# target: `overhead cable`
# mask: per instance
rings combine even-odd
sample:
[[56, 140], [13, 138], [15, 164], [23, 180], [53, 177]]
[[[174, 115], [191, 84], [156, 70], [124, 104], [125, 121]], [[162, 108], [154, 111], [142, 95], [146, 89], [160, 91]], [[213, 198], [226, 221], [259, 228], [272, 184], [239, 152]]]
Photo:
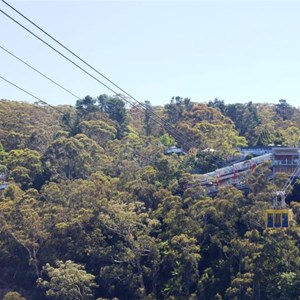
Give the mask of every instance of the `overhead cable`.
[[[50, 38], [78, 59], [83, 63], [94, 71], [99, 75], [105, 79], [115, 87], [117, 88], [145, 109], [148, 110], [147, 106], [143, 103], [139, 101], [134, 97], [123, 89], [118, 85], [102, 73], [92, 66], [87, 62], [56, 39], [51, 35], [44, 30], [34, 22], [32, 21], [7, 2], [3, 0], [1, 0], [2, 2], [8, 6], [25, 19], [30, 23], [41, 31]], [[167, 121], [162, 118], [154, 112], [153, 111], [149, 111], [149, 113], [153, 115], [157, 118], [161, 120], [163, 126], [168, 126], [167, 128], [170, 132], [170, 128], [175, 131], [177, 136], [180, 136], [180, 139], [184, 142], [182, 143], [186, 145], [192, 142], [188, 139], [188, 143], [185, 143], [185, 136], [175, 127]], [[14, 21], [19, 25], [32, 34], [41, 41], [45, 42], [40, 38], [36, 35], [34, 34], [18, 22], [17, 22], [1, 10], [0, 11], [3, 13]], [[111, 91], [113, 90], [108, 87], [108, 86], [101, 82], [100, 83], [102, 84]], [[58, 51], [56, 50], [51, 46], [47, 43], [45, 43], [49, 46], [55, 51], [58, 53]], [[122, 99], [127, 102], [123, 97]], [[115, 92], [114, 92], [116, 94], [120, 94]]]
[[53, 106], [45, 101], [39, 98], [26, 90], [15, 84], [9, 80], [4, 78], [5, 77], [0, 76], [0, 80], [1, 79], [6, 82], [20, 90], [34, 98], [39, 102], [50, 107], [55, 110], [62, 114], [64, 114], [64, 112], [59, 109], [58, 108]]
[[[158, 124], [164, 127], [168, 132], [182, 142], [183, 148], [188, 147], [195, 147], [198, 143], [191, 138], [187, 140], [183, 133], [181, 133], [178, 129], [162, 118], [157, 114], [148, 108], [144, 103], [140, 102], [135, 98], [115, 83], [102, 73], [96, 69], [56, 39], [20, 12], [7, 2], [3, 0], [1, 1], [8, 6], [25, 19], [66, 50], [98, 74], [124, 93], [131, 99], [135, 101], [138, 105], [142, 106], [144, 110], [141, 110], [138, 106], [134, 104], [121, 94], [117, 92], [106, 84], [98, 79], [62, 53], [38, 36], [30, 30], [25, 26], [20, 23], [6, 13], [4, 11], [0, 10], [2, 13], [35, 37], [36, 38], [67, 60], [77, 67], [82, 71], [91, 77], [99, 83], [115, 94], [128, 104], [143, 112], [148, 111], [150, 119], [154, 121]], [[158, 118], [161, 122], [157, 121]]]
[[[51, 105], [45, 101], [34, 95], [26, 90], [22, 88], [16, 84], [5, 78], [0, 75], [0, 79], [1, 79], [6, 82], [20, 90], [34, 98], [39, 102], [50, 107], [56, 111], [63, 115], [66, 113], [62, 111]], [[133, 152], [139, 156], [144, 159], [144, 160], [149, 162], [149, 157], [147, 157], [138, 152], [135, 151]], [[41, 109], [41, 107], [37, 106], [34, 107]], [[154, 145], [154, 143], [150, 142], [149, 143]], [[155, 146], [158, 146], [156, 143]]]
[[27, 63], [23, 60], [18, 57], [11, 52], [0, 45], [0, 48], [7, 53], [13, 57], [27, 66], [42, 76], [56, 85], [62, 89], [70, 94], [77, 99], [80, 99], [80, 97], [76, 95], [52, 79], [36, 69], [37, 68], [32, 67], [29, 63]]
[[[123, 95], [118, 93], [113, 89], [103, 82], [87, 71], [82, 67], [73, 61], [65, 55], [45, 41], [37, 35], [23, 25], [12, 17], [2, 10], [0, 8], [0, 12], [2, 13], [18, 25], [35, 37], [53, 50], [71, 63], [82, 71], [102, 85], [115, 94], [124, 101], [133, 107], [134, 107], [139, 110], [144, 112], [144, 110], [142, 110], [135, 104], [134, 104], [130, 101]], [[173, 130], [169, 128], [165, 126], [165, 127], [172, 135], [177, 137], [177, 139], [182, 141], [184, 144], [184, 141], [182, 137], [176, 132], [172, 131]], [[151, 116], [149, 116], [151, 119], [160, 125], [162, 125], [160, 122]]]

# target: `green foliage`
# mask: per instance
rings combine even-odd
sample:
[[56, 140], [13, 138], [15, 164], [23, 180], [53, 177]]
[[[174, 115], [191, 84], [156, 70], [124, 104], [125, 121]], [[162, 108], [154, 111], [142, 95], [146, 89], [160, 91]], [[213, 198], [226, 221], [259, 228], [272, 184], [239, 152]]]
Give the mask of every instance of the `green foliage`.
[[27, 299], [23, 297], [17, 292], [10, 292], [6, 293], [3, 299], [4, 300], [25, 300]]
[[0, 143], [0, 152], [3, 152], [4, 150], [4, 148], [1, 142]]
[[236, 128], [241, 136], [245, 136], [251, 146], [255, 142], [253, 138], [255, 138], [254, 133], [256, 128], [261, 122], [260, 117], [258, 113], [257, 107], [251, 102], [245, 104], [230, 104], [225, 106], [224, 115], [230, 118], [234, 123]]
[[[60, 116], [58, 112], [48, 107], [38, 106], [22, 102], [0, 100], [0, 141], [6, 151], [9, 151], [15, 149], [23, 149], [24, 147], [38, 151], [42, 153], [53, 139], [54, 133], [60, 129]], [[64, 110], [66, 109], [61, 107], [60, 110]]]
[[208, 103], [208, 106], [211, 107], [219, 109], [223, 115], [225, 113], [226, 107], [224, 100], [220, 100], [217, 98], [215, 98], [214, 101], [211, 101], [211, 99]]
[[[270, 145], [269, 144], [277, 145], [296, 146], [299, 140], [299, 121], [300, 115], [299, 111], [288, 104], [287, 101], [282, 99], [277, 105], [259, 104], [254, 104], [250, 102], [246, 104], [229, 104], [224, 107], [220, 104], [224, 115], [229, 117], [233, 121], [238, 132], [246, 138], [250, 146]], [[219, 102], [209, 104], [214, 107], [219, 107]]]
[[[95, 99], [89, 96], [77, 101], [76, 108], [61, 106], [62, 116], [50, 108], [6, 101], [0, 101], [0, 172], [7, 173], [9, 184], [0, 194], [0, 292], [6, 299], [23, 299], [16, 291], [20, 291], [29, 299], [96, 299], [205, 299], [297, 299], [300, 292], [299, 228], [300, 208], [296, 183], [291, 204], [294, 215], [291, 227], [284, 230], [264, 230], [264, 210], [270, 207], [273, 193], [284, 185], [288, 175], [277, 173], [274, 178], [270, 164], [264, 163], [252, 170], [249, 176], [242, 178], [249, 188], [245, 194], [233, 186], [219, 187], [218, 194], [211, 198], [201, 184], [202, 177], [194, 176], [191, 172], [206, 173], [220, 167], [241, 146], [275, 144], [297, 145], [299, 137], [300, 112], [282, 101], [277, 105], [247, 103], [225, 105], [224, 101], [217, 99], [208, 103], [192, 103], [189, 98], [175, 97], [164, 107], [153, 107], [148, 101], [144, 112], [134, 108], [126, 109], [121, 97], [102, 95]], [[153, 111], [181, 132], [185, 139], [172, 137], [170, 132], [150, 118]], [[186, 156], [164, 155], [165, 148], [177, 144], [188, 149]]]
[[99, 108], [96, 104], [96, 99], [94, 99], [90, 96], [86, 96], [85, 98], [78, 100], [77, 100], [76, 104], [76, 108], [81, 112], [86, 114], [92, 112], [98, 111], [99, 109]]
[[242, 274], [238, 273], [236, 277], [232, 280], [231, 287], [226, 290], [226, 299], [253, 299], [253, 287], [252, 289], [253, 283], [253, 278], [254, 274], [250, 273], [246, 273]]
[[93, 120], [89, 121], [84, 121], [80, 123], [80, 126], [82, 133], [86, 134], [88, 137], [96, 141], [99, 145], [104, 146], [109, 140], [113, 140], [115, 138], [117, 131], [114, 127], [100, 120]]
[[155, 123], [153, 119], [155, 118], [152, 107], [150, 101], [145, 101], [145, 105], [146, 109], [145, 112], [144, 119], [145, 135], [148, 136], [153, 132], [153, 128]]
[[280, 101], [279, 99], [279, 104], [276, 105], [276, 112], [278, 116], [284, 120], [291, 120], [293, 116], [294, 111], [292, 107], [288, 104], [286, 100], [282, 99]]
[[166, 133], [164, 134], [160, 137], [160, 141], [163, 145], [167, 147], [176, 146], [177, 143], [176, 143], [175, 139], [170, 136], [170, 135]]
[[105, 154], [103, 148], [94, 141], [85, 135], [81, 134], [70, 138], [62, 137], [55, 140], [46, 151], [42, 159], [43, 161], [45, 171], [49, 174], [51, 179], [56, 180], [60, 180], [76, 178], [86, 178], [97, 170], [105, 169], [110, 160]]
[[84, 300], [93, 299], [93, 289], [97, 287], [94, 281], [95, 280], [95, 276], [86, 272], [83, 266], [75, 263], [69, 260], [65, 262], [57, 260], [54, 267], [47, 263], [43, 268], [43, 272], [49, 277], [49, 280], [44, 280], [41, 278], [38, 279], [38, 284], [47, 290], [46, 293], [47, 297], [52, 299], [71, 300]]
[[287, 299], [297, 299], [300, 293], [300, 276], [298, 271], [298, 273], [294, 272], [285, 272], [287, 273], [282, 273], [280, 274], [280, 278], [278, 284], [278, 289], [280, 290], [282, 294], [282, 298], [284, 297]]
[[118, 96], [112, 97], [111, 97], [107, 95], [101, 95], [97, 97], [99, 106], [101, 112], [107, 113], [110, 119], [115, 121], [119, 124], [117, 138], [121, 138], [125, 136], [127, 130], [126, 127], [128, 123], [127, 113], [125, 107], [124, 101], [119, 97]]
[[42, 172], [42, 167], [41, 156], [39, 152], [25, 148], [21, 150], [11, 150], [8, 154], [6, 158], [5, 162], [9, 171], [10, 176], [15, 182], [20, 184], [23, 188], [27, 188], [32, 186], [35, 180]]

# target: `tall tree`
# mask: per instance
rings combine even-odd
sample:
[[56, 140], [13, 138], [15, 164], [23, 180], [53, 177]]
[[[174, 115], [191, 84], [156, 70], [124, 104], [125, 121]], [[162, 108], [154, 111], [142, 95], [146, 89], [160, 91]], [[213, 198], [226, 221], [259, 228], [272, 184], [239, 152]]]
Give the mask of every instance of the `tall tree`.
[[279, 104], [276, 105], [276, 111], [279, 116], [284, 120], [290, 120], [292, 118], [293, 112], [293, 108], [289, 105], [285, 99], [281, 99], [280, 101], [279, 99]]
[[118, 129], [117, 137], [120, 138], [124, 137], [126, 134], [128, 122], [127, 114], [124, 101], [118, 96], [111, 97], [107, 95], [103, 94], [103, 95], [98, 96], [98, 104], [101, 112], [107, 113], [110, 119], [111, 119], [117, 122], [119, 126]]
[[86, 96], [85, 98], [77, 100], [76, 105], [77, 110], [84, 114], [88, 114], [87, 113], [99, 111], [99, 107], [97, 105], [97, 99], [95, 99], [90, 96]]
[[50, 299], [67, 300], [84, 300], [93, 299], [93, 291], [96, 287], [95, 280], [95, 276], [86, 272], [83, 266], [74, 262], [69, 260], [65, 262], [57, 260], [56, 265], [54, 268], [50, 264], [46, 264], [43, 268], [44, 273], [50, 278], [46, 279], [39, 278], [38, 283], [40, 286], [46, 289], [46, 294]]
[[148, 136], [152, 134], [152, 133], [154, 122], [153, 118], [154, 118], [153, 114], [153, 110], [150, 101], [146, 100], [145, 103], [145, 107], [146, 107], [144, 115], [144, 121], [145, 135]]

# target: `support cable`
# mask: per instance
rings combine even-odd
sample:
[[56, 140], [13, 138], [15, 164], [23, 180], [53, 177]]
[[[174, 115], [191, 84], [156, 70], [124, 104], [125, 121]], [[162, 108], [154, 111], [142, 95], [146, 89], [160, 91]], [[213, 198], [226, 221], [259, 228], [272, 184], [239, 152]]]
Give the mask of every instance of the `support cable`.
[[[130, 98], [144, 108], [144, 110], [140, 109], [140, 107], [130, 101], [123, 95], [117, 92], [111, 88], [106, 84], [98, 79], [62, 53], [41, 38], [2, 10], [0, 12], [2, 13], [32, 35], [54, 51], [60, 55], [102, 85], [122, 99], [124, 101], [133, 107], [142, 112], [148, 111], [152, 120], [158, 124], [162, 126], [172, 135], [178, 139], [182, 143], [184, 147], [195, 147], [198, 143], [191, 138], [185, 141], [185, 136], [176, 128], [168, 122], [166, 121], [154, 112], [148, 109], [145, 103], [140, 102], [115, 83], [84, 60], [68, 48], [61, 43], [51, 35], [44, 30], [20, 12], [7, 2], [3, 0], [0, 0], [25, 19], [66, 50], [86, 65], [113, 85], [120, 90]], [[161, 122], [157, 121], [157, 117]], [[41, 75], [45, 77], [42, 73]], [[80, 98], [76, 96], [76, 94], [75, 97]], [[153, 119], [153, 115], [155, 116]]]
[[[120, 90], [130, 98], [136, 102], [145, 109], [148, 108], [141, 102], [140, 102], [108, 78], [77, 55], [72, 51], [57, 40], [45, 31], [16, 9], [4, 0], [0, 0], [33, 25], [53, 40], [70, 53], [101, 76]], [[26, 27], [17, 21], [2, 10], [0, 10], [1, 14], [2, 13], [24, 29], [63, 57], [76, 66], [91, 77], [97, 81], [112, 92], [117, 95], [132, 106], [140, 110], [139, 107], [133, 104], [129, 101], [122, 95], [121, 95], [115, 91], [106, 84], [95, 77], [70, 59], [52, 46], [30, 30]], [[184, 139], [185, 139], [184, 135], [173, 126], [164, 120], [162, 118], [152, 111], [149, 111], [149, 113], [155, 116], [163, 122], [158, 124], [165, 126], [170, 133], [174, 135], [174, 129], [177, 137], [184, 144], [188, 145], [190, 143], [184, 143]], [[158, 121], [156, 119], [150, 118], [156, 122]]]
[[80, 99], [80, 97], [76, 95], [52, 79], [41, 72], [39, 71], [28, 63], [18, 57], [11, 52], [0, 45], [0, 49], [1, 49], [19, 61], [42, 76], [56, 85], [65, 91], [70, 94], [77, 99]]
[[48, 103], [45, 101], [32, 94], [26, 90], [6, 79], [0, 75], [0, 79], [1, 79], [6, 82], [20, 90], [34, 98], [39, 102], [50, 107], [58, 112], [62, 114], [66, 114], [64, 112]]
[[[18, 89], [22, 91], [32, 97], [36, 99], [40, 103], [41, 103], [50, 107], [56, 111], [63, 115], [66, 113], [62, 111], [53, 106], [45, 101], [34, 95], [26, 90], [22, 88], [16, 84], [5, 78], [0, 75], [0, 79], [1, 79], [6, 82]], [[145, 156], [135, 151], [134, 153], [138, 155], [139, 156], [144, 159], [144, 160], [149, 162], [149, 157], [145, 157]], [[148, 142], [156, 147], [158, 146], [158, 145], [151, 142]], [[41, 107], [37, 106], [34, 107], [41, 109]]]

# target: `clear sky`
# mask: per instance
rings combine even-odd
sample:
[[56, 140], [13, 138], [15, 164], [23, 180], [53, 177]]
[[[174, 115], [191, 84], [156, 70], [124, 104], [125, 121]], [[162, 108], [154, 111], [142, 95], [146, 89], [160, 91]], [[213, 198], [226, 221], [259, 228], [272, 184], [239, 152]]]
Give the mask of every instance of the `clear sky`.
[[[209, 101], [217, 97], [226, 103], [247, 102], [247, 101], [277, 103], [279, 99], [285, 99], [293, 106], [300, 107], [300, 2], [295, 1], [138, 1], [16, 1], [6, 0], [13, 6], [80, 56], [140, 101], [149, 100], [155, 105], [162, 105], [168, 103], [172, 96], [190, 97], [194, 101]], [[88, 95], [95, 97], [104, 93], [113, 94], [108, 90], [69, 63], [0, 13], [0, 45], [10, 51], [82, 98]], [[76, 99], [35, 73], [0, 49], [0, 76], [8, 79], [42, 99], [52, 104], [75, 104]], [[0, 98], [35, 102], [33, 98], [0, 80]], [[6, 12], [40, 35], [56, 47], [54, 43], [40, 33], [0, 1], [0, 9]]]

